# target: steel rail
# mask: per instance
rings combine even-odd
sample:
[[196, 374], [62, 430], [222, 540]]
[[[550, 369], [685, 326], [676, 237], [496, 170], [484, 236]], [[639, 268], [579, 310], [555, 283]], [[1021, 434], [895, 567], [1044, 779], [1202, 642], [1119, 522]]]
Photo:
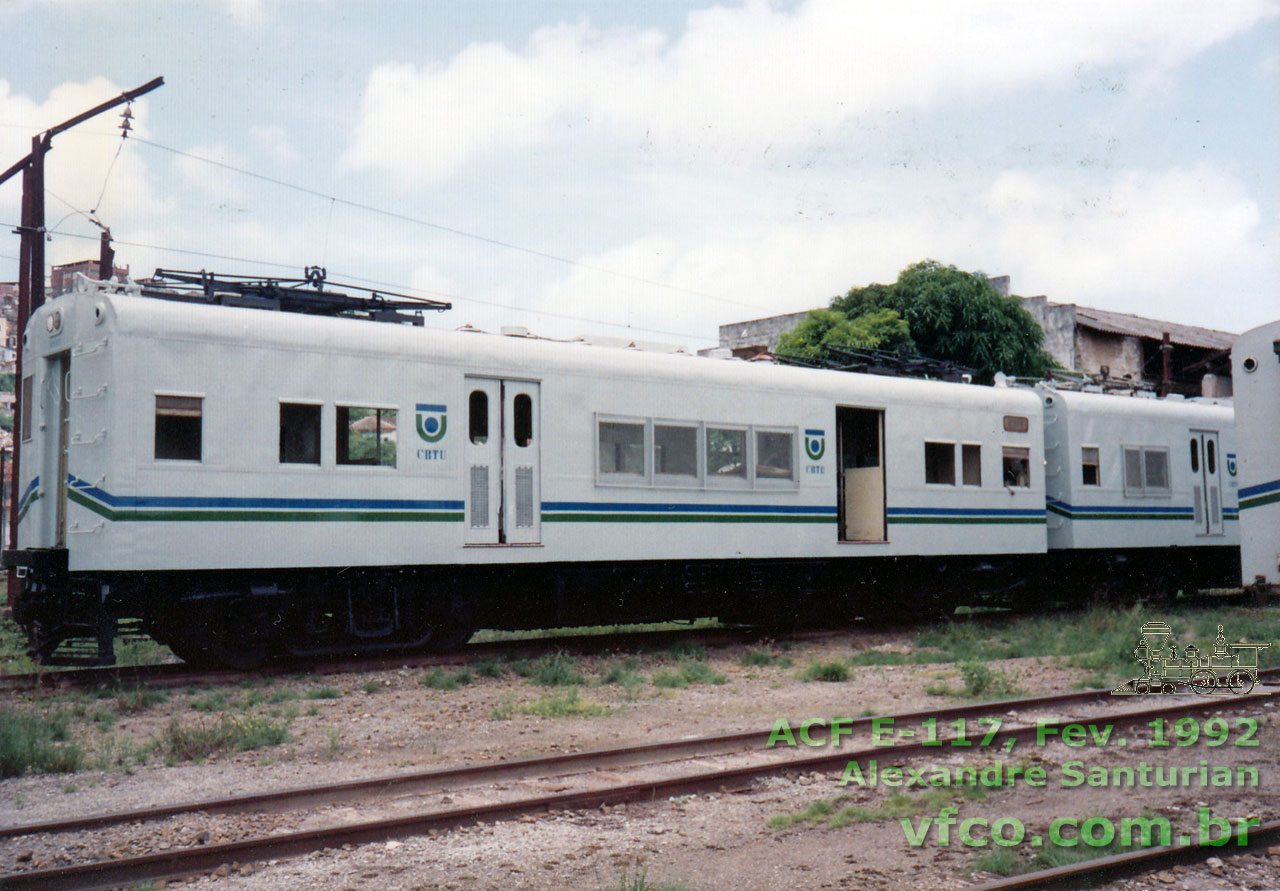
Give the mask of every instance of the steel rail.
[[1271, 820], [1249, 830], [1246, 845], [1229, 844], [1218, 847], [1198, 843], [1183, 845], [1174, 844], [1148, 848], [1107, 856], [1054, 868], [1000, 879], [966, 889], [966, 891], [1039, 891], [1045, 889], [1083, 887], [1081, 879], [1110, 880], [1167, 864], [1203, 861], [1210, 856], [1228, 857], [1257, 851], [1255, 844], [1267, 844], [1280, 838], [1280, 820]]
[[[925, 740], [848, 751], [836, 746], [815, 755], [786, 757], [742, 767], [700, 772], [671, 778], [480, 805], [259, 837], [230, 843], [149, 854], [136, 858], [98, 861], [71, 866], [0, 875], [0, 888], [89, 889], [114, 887], [147, 880], [169, 879], [204, 872], [227, 863], [289, 857], [343, 844], [362, 844], [489, 820], [506, 819], [549, 810], [594, 808], [605, 804], [634, 803], [685, 794], [744, 789], [761, 777], [783, 773], [826, 770], [866, 756], [905, 758], [934, 752], [934, 746]], [[1106, 721], [1116, 725], [1217, 709], [1230, 709], [1272, 700], [1278, 694], [1262, 693], [1230, 697], [1200, 696], [1155, 708], [1108, 715], [1077, 716], [1070, 723]], [[1028, 725], [1000, 734], [1001, 740], [1035, 738], [1039, 725]], [[1012, 700], [981, 704], [989, 710], [1010, 707]], [[936, 715], [936, 710], [912, 715]]]
[[[98, 814], [47, 822], [0, 826], [0, 840], [26, 835], [92, 830], [118, 824], [159, 820], [190, 813], [220, 814], [276, 812], [318, 805], [364, 800], [386, 794], [420, 794], [461, 784], [474, 784], [679, 760], [706, 755], [723, 755], [765, 747], [772, 730], [751, 730], [496, 762], [438, 768], [337, 783], [297, 787], [280, 790]], [[1001, 711], [1036, 709], [1102, 699], [1111, 693], [1107, 688], [966, 704], [946, 709], [947, 717], [966, 718]], [[870, 727], [873, 721], [888, 718], [904, 723], [938, 716], [937, 708], [848, 719], [851, 732]], [[1280, 669], [1271, 669], [1269, 673], [1280, 676]]]
[[[280, 811], [317, 804], [347, 802], [387, 793], [426, 792], [460, 782], [475, 784], [534, 776], [554, 776], [557, 770], [565, 772], [623, 766], [707, 755], [718, 755], [765, 747], [772, 730], [752, 730], [512, 760], [450, 767], [329, 784], [302, 787], [60, 820], [0, 827], [0, 839], [36, 834], [47, 834], [94, 829], [112, 825], [161, 819], [188, 813], [246, 813]], [[947, 716], [968, 717], [1013, 709], [1028, 709], [1090, 701], [1110, 694], [1108, 688], [967, 704], [946, 710]], [[876, 719], [891, 718], [896, 722], [915, 721], [937, 716], [937, 709], [849, 718], [851, 731], [866, 728]]]

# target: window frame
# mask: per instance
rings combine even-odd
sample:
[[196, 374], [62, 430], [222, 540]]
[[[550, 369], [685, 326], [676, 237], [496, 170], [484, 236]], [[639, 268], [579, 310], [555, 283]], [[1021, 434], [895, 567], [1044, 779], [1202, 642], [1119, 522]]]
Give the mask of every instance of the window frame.
[[[167, 465], [174, 464], [181, 466], [186, 466], [192, 463], [205, 463], [203, 427], [206, 394], [189, 391], [164, 391], [158, 390], [153, 392], [152, 413], [152, 428], [153, 434], [152, 447], [152, 457], [154, 462]], [[199, 457], [162, 457], [157, 454], [157, 444], [156, 437], [158, 433], [157, 424], [161, 416], [159, 404], [160, 398], [198, 399], [200, 404], [199, 414], [200, 428]], [[173, 417], [177, 415], [163, 415]]]
[[[1122, 465], [1125, 470], [1123, 476], [1123, 491], [1125, 497], [1134, 497], [1171, 498], [1173, 493], [1172, 478], [1173, 470], [1171, 460], [1170, 448], [1166, 446], [1151, 446], [1128, 444], [1121, 444]], [[1166, 485], [1162, 487], [1152, 487], [1147, 485], [1147, 453], [1158, 452], [1164, 454]], [[1140, 456], [1138, 468], [1139, 469], [1140, 485], [1131, 485], [1128, 472], [1127, 451], [1136, 451]]]
[[[652, 485], [652, 419], [626, 415], [595, 413], [594, 424], [593, 454], [594, 458], [596, 486], [608, 486], [644, 487]], [[635, 424], [642, 428], [642, 472], [606, 471], [601, 467], [600, 452], [600, 441], [601, 424]]]
[[324, 463], [324, 452], [325, 400], [300, 399], [281, 397], [278, 401], [281, 416], [286, 405], [295, 406], [302, 406], [318, 408], [319, 412], [316, 436], [317, 437], [316, 450], [317, 457], [315, 461], [285, 461], [277, 455], [278, 459], [277, 463], [281, 466], [287, 465], [291, 468], [310, 467], [322, 467]]
[[[798, 487], [799, 477], [799, 438], [797, 434], [800, 428], [769, 425], [752, 425], [750, 434], [749, 469], [755, 488], [768, 489], [792, 489]], [[758, 454], [759, 448], [758, 437], [760, 433], [769, 434], [782, 434], [789, 435], [791, 439], [791, 472], [789, 477], [760, 477], [758, 473], [759, 459]]]
[[[333, 441], [335, 446], [334, 459], [334, 468], [371, 470], [377, 472], [395, 471], [399, 469], [399, 461], [401, 454], [399, 439], [399, 429], [403, 412], [400, 406], [391, 404], [367, 402], [363, 404], [353, 404], [347, 400], [339, 401], [335, 400], [333, 404], [334, 408], [334, 432]], [[349, 420], [345, 429], [339, 421], [339, 412], [343, 409], [367, 410], [381, 412], [396, 412], [395, 464], [371, 463], [357, 463], [340, 461], [337, 440], [340, 433], [350, 437]], [[347, 448], [349, 452], [350, 442], [348, 438]]]
[[[652, 478], [652, 485], [656, 487], [675, 488], [703, 488], [706, 475], [706, 456], [703, 441], [704, 435], [702, 422], [662, 418], [653, 418], [650, 424], [651, 435], [649, 457], [653, 469]], [[657, 430], [660, 426], [694, 430], [694, 461], [695, 469], [692, 477], [685, 474], [672, 474], [659, 472], [657, 458]]]
[[[1014, 490], [1026, 489], [1031, 490], [1036, 489], [1033, 469], [1032, 450], [1030, 445], [1015, 443], [1001, 443], [1001, 470], [1000, 477], [1002, 486], [1007, 489]], [[1008, 451], [1015, 451], [1025, 453], [1027, 468], [1027, 484], [1023, 486], [1009, 483], [1005, 481], [1005, 459], [1009, 457]]]
[[[754, 458], [755, 454], [753, 428], [748, 424], [737, 424], [725, 422], [704, 422], [700, 444], [700, 448], [704, 455], [703, 465], [707, 489], [751, 489], [755, 487]], [[710, 460], [708, 444], [709, 434], [714, 430], [721, 430], [731, 432], [741, 432], [744, 438], [743, 455], [744, 466], [742, 475], [725, 476], [713, 475], [710, 469]]]
[[[958, 483], [962, 488], [979, 489], [983, 488], [982, 443], [978, 442], [963, 442], [959, 443], [960, 473], [958, 479]], [[965, 452], [969, 449], [977, 449], [977, 462], [978, 480], [975, 484], [968, 482], [965, 477], [966, 466], [965, 459]]]
[[[925, 439], [923, 445], [923, 472], [924, 486], [929, 487], [956, 488], [958, 484], [956, 471], [957, 451], [956, 447], [957, 442], [953, 440], [931, 439]], [[930, 481], [929, 476], [931, 465], [929, 459], [929, 446], [943, 446], [948, 448], [950, 452], [950, 481]]]
[[[1081, 451], [1081, 470], [1080, 483], [1081, 487], [1100, 488], [1102, 484], [1101, 446], [1082, 444], [1080, 447]], [[1091, 483], [1084, 479], [1084, 471], [1085, 467], [1093, 467], [1095, 471], [1095, 481]], [[1086, 454], [1089, 450], [1093, 452], [1093, 462], [1086, 460]]]

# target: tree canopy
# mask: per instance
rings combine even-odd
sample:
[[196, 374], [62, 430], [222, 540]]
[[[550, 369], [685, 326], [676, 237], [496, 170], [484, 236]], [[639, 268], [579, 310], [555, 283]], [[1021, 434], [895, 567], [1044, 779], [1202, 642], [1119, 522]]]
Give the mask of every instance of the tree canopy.
[[998, 370], [1014, 376], [1039, 377], [1055, 364], [1043, 347], [1043, 330], [1016, 297], [1002, 297], [981, 273], [968, 272], [927, 259], [902, 271], [894, 285], [875, 284], [849, 290], [845, 295], [833, 298], [829, 309], [813, 311], [779, 341], [778, 354], [807, 358], [819, 357], [825, 344], [895, 350], [954, 362], [977, 370], [980, 381], [989, 382]]

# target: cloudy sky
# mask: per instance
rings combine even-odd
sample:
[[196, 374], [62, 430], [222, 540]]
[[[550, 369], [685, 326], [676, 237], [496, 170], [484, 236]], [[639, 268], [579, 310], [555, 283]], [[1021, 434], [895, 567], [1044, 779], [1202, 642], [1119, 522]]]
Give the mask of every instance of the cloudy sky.
[[[546, 335], [615, 334], [706, 347], [720, 324], [819, 306], [852, 286], [894, 279], [900, 269], [925, 257], [1012, 279], [1014, 292], [1237, 331], [1280, 316], [1280, 1], [906, 0], [890, 4], [844, 0], [708, 5], [698, 2], [367, 2], [272, 0], [0, 0], [0, 170], [27, 153], [33, 133], [161, 74], [167, 84], [133, 106], [136, 136], [121, 144], [112, 112], [55, 139], [47, 183], [51, 263], [97, 256], [95, 216], [117, 237], [118, 259], [143, 275], [158, 267], [286, 276], [318, 263], [334, 278], [454, 301], [455, 309], [430, 324], [523, 325]], [[18, 221], [19, 179], [0, 186], [0, 232]], [[0, 282], [17, 278], [17, 236], [0, 235]]]

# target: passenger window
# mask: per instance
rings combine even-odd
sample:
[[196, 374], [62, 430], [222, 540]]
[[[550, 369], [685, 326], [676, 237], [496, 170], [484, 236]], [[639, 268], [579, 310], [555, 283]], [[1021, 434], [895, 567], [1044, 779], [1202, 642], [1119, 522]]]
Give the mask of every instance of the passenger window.
[[1124, 452], [1125, 462], [1125, 491], [1141, 494], [1143, 489], [1142, 454], [1140, 449], [1126, 448]]
[[1016, 488], [1029, 488], [1031, 484], [1029, 449], [1024, 447], [1003, 447], [1003, 480], [1005, 486]]
[[475, 390], [469, 396], [469, 439], [472, 444], [487, 444], [489, 433], [489, 421], [488, 394], [482, 390]]
[[321, 424], [321, 405], [280, 403], [279, 463], [320, 464]]
[[1124, 451], [1125, 463], [1125, 496], [1162, 495], [1170, 495], [1169, 468], [1169, 454], [1167, 448], [1150, 448], [1126, 447]]
[[1215, 444], [1213, 440], [1206, 441], [1206, 468], [1208, 473], [1212, 474], [1216, 473]]
[[769, 479], [794, 480], [794, 435], [789, 432], [777, 432], [756, 431], [756, 479]]
[[1144, 451], [1145, 471], [1145, 487], [1148, 492], [1155, 490], [1165, 490], [1169, 489], [1168, 470], [1168, 454], [1162, 450], [1149, 449]]
[[953, 443], [947, 443], [925, 442], [925, 483], [930, 484], [955, 485], [955, 448]]
[[397, 410], [390, 409], [344, 406], [338, 406], [336, 410], [337, 449], [336, 464], [343, 465], [396, 466]]
[[155, 409], [155, 459], [201, 461], [202, 457], [202, 397], [157, 395]]
[[601, 421], [598, 426], [598, 441], [599, 469], [601, 473], [614, 474], [628, 474], [643, 476], [645, 472], [644, 459], [644, 423], [607, 422]]
[[1190, 459], [1191, 469], [1193, 473], [1198, 473], [1200, 469], [1199, 466], [1199, 442], [1197, 438], [1190, 439]]
[[706, 433], [707, 447], [707, 469], [708, 477], [721, 478], [746, 478], [746, 431], [718, 428], [708, 428]]
[[1082, 447], [1082, 484], [1088, 486], [1100, 486], [1100, 462], [1099, 449], [1095, 447]]
[[1008, 432], [1023, 433], [1028, 432], [1029, 428], [1029, 419], [1024, 416], [1005, 415], [1003, 419], [1003, 429]]
[[981, 467], [981, 446], [977, 444], [964, 444], [962, 448], [962, 481], [965, 486], [982, 486]]
[[697, 428], [693, 426], [679, 426], [654, 424], [654, 465], [655, 473], [669, 476], [678, 476], [696, 479], [698, 475], [697, 464]]
[[528, 447], [533, 439], [533, 417], [531, 397], [527, 394], [518, 394], [513, 401], [513, 436], [516, 446], [523, 448]]
[[32, 422], [33, 377], [29, 375], [23, 377], [22, 386], [21, 433], [22, 441], [29, 441], [32, 437]]

